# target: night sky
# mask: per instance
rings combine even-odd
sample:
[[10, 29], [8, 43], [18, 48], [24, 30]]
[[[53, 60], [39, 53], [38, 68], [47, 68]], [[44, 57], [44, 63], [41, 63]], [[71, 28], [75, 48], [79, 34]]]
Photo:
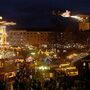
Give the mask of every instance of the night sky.
[[17, 27], [27, 28], [34, 27], [49, 27], [52, 23], [52, 19], [51, 21], [52, 15], [52, 10], [63, 10], [61, 11], [70, 10], [71, 12], [84, 13], [89, 13], [90, 15], [90, 0], [0, 0], [0, 15], [4, 17], [6, 21], [7, 20], [9, 21], [11, 20], [16, 22], [17, 23]]

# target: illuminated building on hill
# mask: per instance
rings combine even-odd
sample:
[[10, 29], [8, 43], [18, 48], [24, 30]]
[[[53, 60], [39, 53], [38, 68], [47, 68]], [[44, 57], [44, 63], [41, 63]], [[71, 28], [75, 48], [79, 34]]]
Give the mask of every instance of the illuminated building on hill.
[[54, 16], [62, 16], [64, 18], [72, 19], [72, 21], [75, 20], [78, 24], [78, 28], [81, 32], [82, 31], [90, 30], [90, 16], [85, 14], [76, 14], [69, 12], [71, 11], [66, 10], [66, 11], [62, 13], [59, 11], [57, 12], [53, 11], [52, 14]]

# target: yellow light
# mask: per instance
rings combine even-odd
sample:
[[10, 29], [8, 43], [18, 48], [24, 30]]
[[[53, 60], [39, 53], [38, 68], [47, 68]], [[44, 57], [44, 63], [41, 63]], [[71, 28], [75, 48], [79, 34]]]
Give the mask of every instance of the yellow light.
[[4, 25], [16, 25], [16, 23], [12, 22], [5, 22]]
[[22, 59], [17, 59], [16, 62], [21, 62], [21, 63], [25, 61]]
[[59, 65], [60, 69], [62, 67], [69, 66], [71, 64], [69, 63], [65, 63], [67, 64], [63, 64]]
[[47, 51], [45, 51], [45, 55], [49, 56], [49, 52]]
[[41, 51], [41, 55], [42, 54], [45, 52]]
[[72, 66], [71, 67], [67, 67], [66, 69], [71, 70], [72, 69], [76, 69], [76, 67]]
[[35, 62], [35, 65], [37, 65], [37, 62]]
[[48, 70], [50, 69], [50, 67], [45, 66], [41, 66], [37, 68], [41, 70], [43, 70], [41, 71]]
[[35, 52], [31, 52], [31, 55], [35, 55], [36, 53]]
[[57, 57], [56, 53], [54, 56], [53, 54], [54, 58], [58, 58]]
[[52, 51], [50, 51], [50, 54], [54, 54], [54, 52]]
[[72, 59], [78, 56], [78, 54], [74, 53], [66, 57], [69, 59]]
[[68, 74], [70, 76], [74, 76], [78, 75], [78, 71], [70, 71], [72, 72], [69, 71], [65, 74]]
[[50, 73], [50, 77], [53, 77], [53, 73]]
[[3, 19], [1, 15], [0, 18], [1, 19]]

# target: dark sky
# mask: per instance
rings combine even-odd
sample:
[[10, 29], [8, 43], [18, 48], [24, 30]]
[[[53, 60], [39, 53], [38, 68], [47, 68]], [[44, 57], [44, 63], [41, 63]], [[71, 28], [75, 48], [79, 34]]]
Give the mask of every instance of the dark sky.
[[77, 12], [81, 13], [79, 12], [86, 13], [90, 13], [90, 0], [0, 0], [0, 15], [4, 17], [7, 20], [11, 20], [17, 22], [17, 27], [37, 27], [41, 26], [42, 27], [46, 27], [50, 26], [52, 22], [51, 18], [52, 10], [65, 10], [67, 9], [73, 12]]

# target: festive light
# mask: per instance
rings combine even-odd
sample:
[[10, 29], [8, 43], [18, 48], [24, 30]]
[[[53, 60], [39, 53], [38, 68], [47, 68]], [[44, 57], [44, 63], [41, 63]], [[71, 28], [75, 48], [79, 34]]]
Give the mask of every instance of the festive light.
[[50, 70], [50, 67], [45, 66], [41, 66], [37, 68], [41, 70], [43, 71], [46, 70]]

